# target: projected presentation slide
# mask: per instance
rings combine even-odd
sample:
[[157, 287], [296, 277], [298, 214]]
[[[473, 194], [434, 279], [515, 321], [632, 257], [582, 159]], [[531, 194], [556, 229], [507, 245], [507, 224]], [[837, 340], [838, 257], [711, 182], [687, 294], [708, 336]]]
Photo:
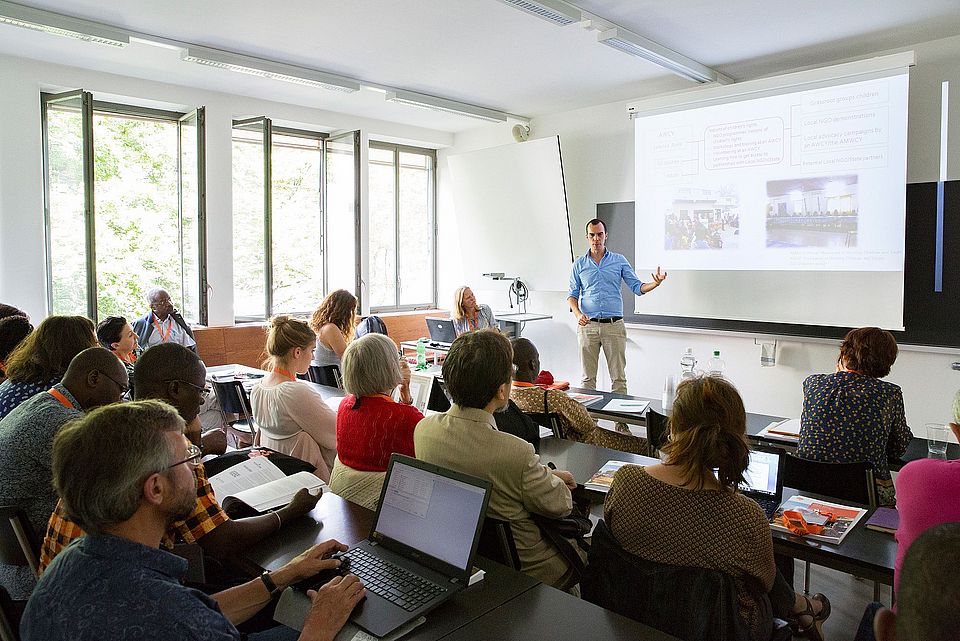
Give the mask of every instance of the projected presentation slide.
[[662, 265], [669, 270], [717, 270], [885, 272], [903, 270], [905, 200], [907, 75], [901, 75], [637, 118], [636, 234], [637, 262], [643, 265]]

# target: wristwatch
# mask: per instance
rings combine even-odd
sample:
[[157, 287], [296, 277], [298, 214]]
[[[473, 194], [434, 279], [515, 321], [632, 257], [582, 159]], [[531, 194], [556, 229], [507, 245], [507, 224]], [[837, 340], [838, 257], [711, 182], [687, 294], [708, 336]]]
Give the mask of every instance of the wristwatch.
[[269, 571], [264, 571], [260, 576], [261, 581], [262, 581], [269, 593], [271, 598], [277, 597], [282, 591], [274, 582]]

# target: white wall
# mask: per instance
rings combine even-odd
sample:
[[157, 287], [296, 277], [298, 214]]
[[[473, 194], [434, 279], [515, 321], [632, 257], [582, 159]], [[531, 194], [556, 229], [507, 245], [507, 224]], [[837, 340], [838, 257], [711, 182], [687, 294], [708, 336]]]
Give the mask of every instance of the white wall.
[[23, 308], [36, 319], [46, 316], [41, 133], [39, 92], [80, 88], [99, 94], [110, 94], [112, 100], [129, 99], [136, 104], [165, 103], [165, 108], [191, 110], [199, 106], [206, 106], [207, 231], [208, 237], [209, 321], [211, 325], [233, 324], [231, 136], [232, 118], [265, 115], [279, 121], [326, 132], [361, 129], [367, 138], [399, 140], [434, 148], [452, 144], [453, 136], [449, 133], [264, 100], [168, 84], [0, 55], [0, 301]]
[[[685, 347], [691, 346], [703, 367], [714, 349], [721, 349], [729, 377], [738, 385], [749, 411], [786, 416], [799, 416], [802, 402], [801, 383], [809, 373], [833, 371], [839, 342], [781, 341], [776, 368], [760, 368], [760, 348], [752, 337], [632, 328], [628, 330], [627, 373], [630, 392], [659, 398], [666, 375], [679, 372], [679, 359]], [[626, 103], [617, 103], [538, 117], [531, 122], [531, 138], [560, 135], [575, 254], [582, 254], [588, 247], [581, 231], [586, 221], [595, 216], [597, 203], [634, 200], [634, 128], [626, 113]], [[936, 181], [938, 173], [940, 82], [950, 80], [953, 113], [960, 113], [960, 36], [915, 46], [919, 63], [911, 70], [908, 167], [908, 182]], [[949, 418], [952, 397], [960, 386], [960, 373], [950, 370], [951, 361], [960, 360], [955, 351], [925, 352], [903, 350], [888, 379], [903, 387], [908, 421], [919, 435], [925, 422], [943, 422]], [[538, 344], [543, 368], [551, 370], [557, 378], [577, 382], [580, 374], [574, 319], [567, 311], [564, 292], [533, 292], [528, 309], [553, 314], [554, 320], [529, 323], [523, 334]], [[492, 127], [456, 135], [454, 147], [440, 151], [440, 264], [439, 287], [441, 307], [462, 277], [455, 266], [461, 261], [456, 230], [456, 216], [444, 170], [447, 156], [479, 148], [510, 143], [509, 127]], [[498, 283], [471, 283], [479, 298], [498, 308], [506, 307], [506, 286]], [[960, 179], [960, 118], [952, 118], [949, 179]], [[512, 238], [509, 229], [504, 230], [504, 242], [514, 244], [518, 251], [537, 251], [534, 240]], [[604, 372], [597, 385], [609, 389], [609, 379]], [[641, 277], [654, 265], [635, 265]]]

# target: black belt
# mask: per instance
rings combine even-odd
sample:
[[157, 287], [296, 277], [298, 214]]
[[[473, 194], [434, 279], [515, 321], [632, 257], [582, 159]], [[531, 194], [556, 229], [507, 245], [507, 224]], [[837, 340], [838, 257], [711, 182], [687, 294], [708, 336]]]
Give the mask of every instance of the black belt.
[[614, 323], [622, 320], [622, 317], [612, 317], [608, 318], [594, 318], [590, 319], [590, 322], [603, 323], [601, 324]]

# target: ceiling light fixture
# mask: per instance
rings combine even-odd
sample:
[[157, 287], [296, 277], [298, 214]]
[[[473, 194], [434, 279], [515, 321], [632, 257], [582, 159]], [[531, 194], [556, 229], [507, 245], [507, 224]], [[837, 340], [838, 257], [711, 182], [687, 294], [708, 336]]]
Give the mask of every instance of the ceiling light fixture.
[[123, 47], [129, 44], [129, 34], [123, 30], [90, 21], [0, 0], [0, 24], [6, 24], [51, 34], [117, 47]]
[[395, 90], [386, 92], [386, 101], [427, 109], [434, 111], [468, 117], [488, 122], [496, 123], [507, 122], [508, 114], [490, 109], [433, 96], [401, 90]]
[[204, 47], [188, 46], [181, 59], [185, 61], [271, 79], [347, 93], [357, 92], [360, 88], [360, 81], [313, 69], [258, 58], [251, 56]]
[[597, 33], [599, 42], [633, 56], [640, 57], [665, 68], [682, 77], [700, 83], [717, 82], [721, 84], [731, 84], [732, 79], [714, 70], [653, 41], [620, 27], [616, 27]]
[[499, 0], [504, 3], [557, 25], [564, 26], [581, 21], [582, 13], [580, 9], [561, 0]]

